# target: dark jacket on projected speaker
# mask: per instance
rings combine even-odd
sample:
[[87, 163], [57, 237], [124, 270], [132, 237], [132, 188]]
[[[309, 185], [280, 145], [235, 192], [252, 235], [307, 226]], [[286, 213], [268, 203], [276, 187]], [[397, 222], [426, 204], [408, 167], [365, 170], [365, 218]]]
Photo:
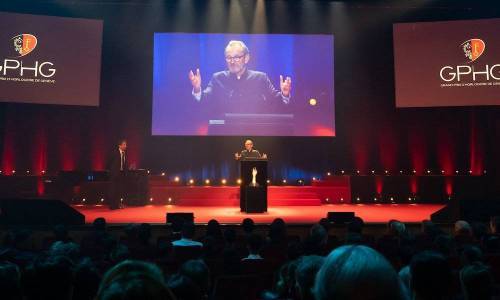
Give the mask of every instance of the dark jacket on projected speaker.
[[241, 157], [240, 160], [250, 159], [255, 158], [261, 158], [261, 156], [260, 152], [254, 149], [250, 150], [252, 151], [247, 151], [246, 149], [240, 152]]
[[119, 149], [116, 149], [110, 153], [107, 162], [107, 168], [109, 172], [109, 176], [108, 203], [110, 208], [115, 209], [119, 208], [122, 204], [120, 199], [126, 199], [126, 177], [124, 171], [128, 170], [128, 158], [125, 150], [122, 157]]
[[233, 74], [227, 70], [214, 73], [206, 88], [198, 96], [193, 94], [198, 101], [211, 103], [209, 105], [218, 104], [217, 107], [228, 113], [261, 113], [268, 112], [265, 104], [275, 105], [278, 104], [288, 104], [291, 98], [283, 96], [280, 90], [275, 88], [267, 74], [259, 71], [247, 70], [241, 75], [239, 80], [235, 74]]
[[124, 151], [123, 158], [123, 163], [122, 160], [122, 156], [119, 149], [115, 149], [109, 154], [107, 162], [107, 168], [109, 172], [110, 177], [114, 177], [118, 176], [121, 172], [121, 171], [125, 171], [129, 169], [128, 159], [127, 155], [127, 151]]

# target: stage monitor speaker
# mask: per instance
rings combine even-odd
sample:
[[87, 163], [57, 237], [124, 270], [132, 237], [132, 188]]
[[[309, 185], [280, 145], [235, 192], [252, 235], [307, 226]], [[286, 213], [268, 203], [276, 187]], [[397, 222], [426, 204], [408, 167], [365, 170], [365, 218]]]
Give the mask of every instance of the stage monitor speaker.
[[17, 199], [4, 199], [0, 200], [0, 224], [7, 225], [55, 225], [59, 224], [72, 225], [85, 225], [85, 216], [62, 201], [53, 199], [25, 199], [19, 198]]
[[188, 212], [184, 212], [180, 213], [167, 213], [166, 216], [166, 223], [174, 225], [178, 224], [182, 226], [181, 224], [185, 222], [194, 222], [194, 213]]
[[332, 223], [339, 224], [346, 224], [350, 222], [354, 219], [355, 215], [355, 213], [353, 212], [328, 212], [327, 217], [328, 221]]

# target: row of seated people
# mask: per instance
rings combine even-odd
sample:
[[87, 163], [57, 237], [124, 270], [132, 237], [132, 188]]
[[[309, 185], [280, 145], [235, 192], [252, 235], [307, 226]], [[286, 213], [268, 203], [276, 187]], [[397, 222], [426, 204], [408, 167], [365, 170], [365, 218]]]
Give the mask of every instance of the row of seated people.
[[[419, 299], [491, 299], [498, 294], [496, 283], [500, 282], [500, 260], [497, 230], [500, 226], [500, 218], [493, 218], [489, 228], [483, 224], [470, 225], [464, 221], [457, 221], [453, 235], [447, 234], [430, 221], [422, 221], [422, 231], [417, 233], [409, 232], [403, 223], [393, 220], [388, 223], [387, 234], [377, 239], [363, 233], [364, 222], [358, 218], [347, 224], [347, 234], [342, 239], [329, 235], [329, 223], [324, 219], [311, 227], [310, 234], [305, 239], [287, 234], [287, 227], [283, 219], [277, 219], [271, 224], [266, 237], [255, 232], [255, 225], [251, 219], [245, 219], [242, 224], [244, 235], [239, 235], [231, 228], [224, 229], [215, 219], [209, 222], [204, 235], [196, 240], [196, 228], [192, 222], [185, 222], [155, 242], [151, 242], [151, 226], [147, 224], [132, 224], [125, 228], [123, 236], [116, 240], [108, 231], [105, 220], [99, 217], [94, 223], [92, 232], [77, 243], [71, 238], [64, 226], [57, 226], [46, 251], [27, 250], [17, 246], [28, 236], [24, 231], [11, 231], [6, 236], [0, 252], [0, 299], [115, 299], [149, 299], [140, 293], [151, 293], [151, 299], [407, 299], [411, 297]], [[129, 289], [132, 296], [123, 296]]]

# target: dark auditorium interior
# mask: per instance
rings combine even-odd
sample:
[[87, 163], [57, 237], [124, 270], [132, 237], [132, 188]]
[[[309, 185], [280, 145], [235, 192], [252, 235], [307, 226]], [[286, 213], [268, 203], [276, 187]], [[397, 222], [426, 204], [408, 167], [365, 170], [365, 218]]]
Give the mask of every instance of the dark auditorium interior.
[[381, 300], [467, 300], [500, 299], [500, 2], [481, 0], [25, 0], [0, 2], [0, 299], [13, 300]]

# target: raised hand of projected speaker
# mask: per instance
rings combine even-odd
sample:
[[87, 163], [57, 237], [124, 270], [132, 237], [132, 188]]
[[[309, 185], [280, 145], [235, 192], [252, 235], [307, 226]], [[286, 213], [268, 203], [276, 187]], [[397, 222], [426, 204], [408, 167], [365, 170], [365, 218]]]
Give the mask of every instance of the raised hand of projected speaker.
[[291, 78], [287, 76], [285, 79], [281, 74], [280, 76], [280, 86], [281, 92], [283, 96], [288, 97], [290, 96], [291, 88]]
[[198, 93], [201, 92], [201, 77], [199, 69], [196, 69], [196, 73], [194, 73], [191, 69], [189, 73], [189, 78], [193, 87], [193, 89], [194, 93]]
[[241, 159], [241, 155], [239, 153], [235, 153], [235, 159], [237, 160]]

